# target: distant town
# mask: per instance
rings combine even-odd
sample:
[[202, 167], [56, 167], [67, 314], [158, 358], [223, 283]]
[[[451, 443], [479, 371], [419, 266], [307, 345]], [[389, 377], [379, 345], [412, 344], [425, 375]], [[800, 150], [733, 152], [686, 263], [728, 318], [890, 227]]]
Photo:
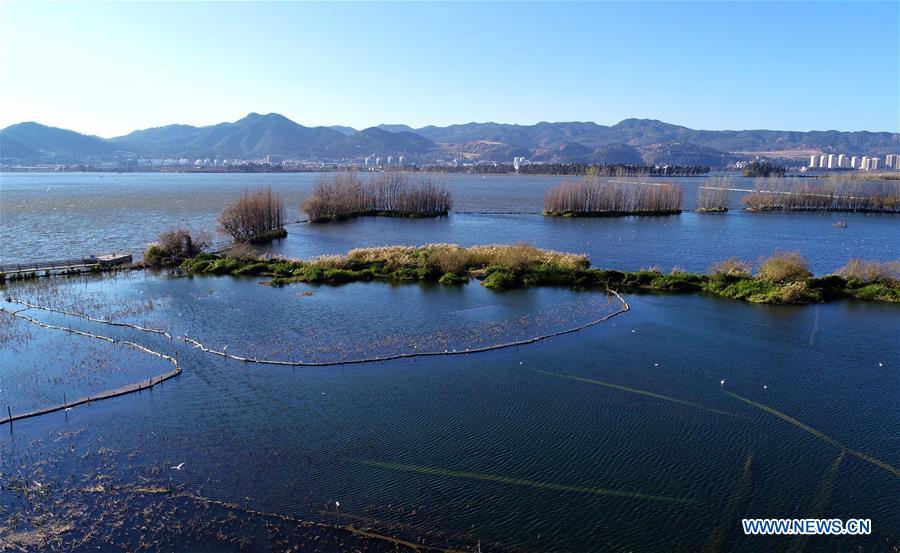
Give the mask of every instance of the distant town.
[[883, 165], [880, 164], [880, 158], [876, 156], [850, 156], [842, 153], [840, 154], [829, 154], [811, 155], [809, 164], [806, 169], [823, 169], [828, 170], [855, 169], [865, 171], [892, 170], [900, 170], [900, 155], [894, 154], [889, 154], [885, 156]]

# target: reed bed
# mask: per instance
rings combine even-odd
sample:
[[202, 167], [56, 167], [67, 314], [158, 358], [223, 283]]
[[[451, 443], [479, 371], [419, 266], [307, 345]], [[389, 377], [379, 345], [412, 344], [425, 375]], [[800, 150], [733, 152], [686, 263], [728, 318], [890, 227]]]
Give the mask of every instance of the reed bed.
[[708, 181], [708, 185], [699, 187], [698, 192], [698, 211], [706, 213], [727, 212], [729, 204], [730, 190], [733, 186], [730, 177], [713, 177]]
[[823, 211], [900, 213], [900, 182], [859, 180], [850, 178], [835, 178], [824, 181], [811, 182], [807, 179], [771, 180], [758, 180], [754, 191], [746, 195], [742, 200], [747, 209], [753, 211]]
[[278, 238], [283, 238], [287, 234], [284, 228], [285, 216], [284, 200], [274, 193], [270, 187], [265, 187], [255, 191], [245, 191], [240, 198], [225, 208], [220, 216], [218, 221], [220, 231], [231, 236], [235, 242], [248, 242], [255, 243], [269, 241]]
[[551, 189], [546, 193], [543, 214], [553, 216], [580, 217], [622, 216], [635, 215], [667, 215], [681, 213], [682, 195], [681, 187], [671, 184], [653, 184], [639, 181], [625, 183], [618, 180], [611, 182], [600, 178], [588, 177], [579, 181], [566, 181]]
[[394, 172], [385, 172], [370, 180], [362, 181], [355, 173], [347, 172], [323, 178], [317, 183], [311, 196], [304, 201], [301, 208], [307, 215], [311, 223], [329, 222], [361, 216], [434, 217], [447, 215], [452, 205], [450, 193], [440, 182], [430, 175], [418, 175], [411, 177], [404, 173]]

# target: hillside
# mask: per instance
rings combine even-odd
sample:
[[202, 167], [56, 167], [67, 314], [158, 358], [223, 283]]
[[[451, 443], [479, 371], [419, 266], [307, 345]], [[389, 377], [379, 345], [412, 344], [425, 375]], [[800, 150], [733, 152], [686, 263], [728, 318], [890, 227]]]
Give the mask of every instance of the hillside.
[[609, 127], [590, 122], [543, 122], [532, 125], [476, 123], [414, 129], [403, 124], [384, 124], [359, 131], [347, 126], [307, 127], [278, 114], [250, 114], [237, 121], [207, 126], [173, 125], [139, 130], [123, 136], [106, 139], [33, 123], [16, 124], [0, 131], [0, 153], [5, 161], [83, 162], [101, 159], [174, 158], [261, 159], [270, 154], [316, 161], [357, 160], [368, 155], [403, 155], [422, 161], [465, 159], [471, 161], [510, 161], [518, 155], [537, 161], [572, 162], [635, 163], [717, 166], [758, 155], [799, 159], [811, 152], [837, 152], [852, 155], [880, 155], [900, 152], [900, 133], [816, 131], [806, 132], [761, 130], [727, 131], [696, 130], [655, 120], [629, 118]]

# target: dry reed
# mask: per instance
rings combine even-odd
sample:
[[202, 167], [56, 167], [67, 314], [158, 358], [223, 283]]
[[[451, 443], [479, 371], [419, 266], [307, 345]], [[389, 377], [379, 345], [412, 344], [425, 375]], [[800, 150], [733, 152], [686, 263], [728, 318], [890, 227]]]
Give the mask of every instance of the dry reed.
[[746, 195], [742, 200], [748, 210], [759, 211], [850, 211], [900, 213], [900, 182], [868, 181], [849, 178], [837, 178], [822, 182], [811, 182], [799, 179], [781, 180], [760, 180], [756, 182], [756, 191]]
[[591, 177], [578, 181], [566, 181], [548, 191], [545, 197], [544, 215], [572, 216], [656, 215], [681, 213], [682, 191], [680, 186], [669, 184], [654, 184], [642, 182], [631, 182], [625, 183], [618, 180], [613, 182]]
[[376, 215], [410, 217], [433, 217], [447, 215], [452, 205], [449, 191], [431, 175], [417, 175], [412, 179], [405, 174], [397, 172], [385, 172], [370, 180], [363, 182], [351, 171], [322, 178], [316, 185], [311, 196], [304, 201], [301, 208], [307, 215], [310, 222], [326, 222], [367, 215]]
[[701, 186], [698, 190], [698, 204], [700, 212], [724, 212], [728, 210], [728, 206], [730, 191], [732, 187], [731, 179], [727, 177], [713, 177], [708, 181], [709, 185]]

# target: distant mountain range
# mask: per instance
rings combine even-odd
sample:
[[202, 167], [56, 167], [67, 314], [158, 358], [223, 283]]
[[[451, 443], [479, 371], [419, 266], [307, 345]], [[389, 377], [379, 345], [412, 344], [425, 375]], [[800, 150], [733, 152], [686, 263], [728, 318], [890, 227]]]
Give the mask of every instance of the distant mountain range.
[[291, 159], [328, 161], [357, 160], [367, 155], [400, 156], [423, 163], [462, 157], [471, 161], [509, 161], [520, 155], [536, 161], [665, 164], [718, 166], [757, 155], [778, 159], [800, 159], [815, 152], [872, 155], [900, 152], [900, 133], [819, 131], [803, 132], [759, 130], [729, 131], [703, 131], [647, 119], [628, 119], [609, 127], [590, 122], [539, 123], [534, 125], [471, 123], [444, 127], [428, 126], [416, 129], [400, 124], [385, 124], [361, 130], [343, 126], [306, 127], [278, 114], [250, 114], [239, 121], [208, 126], [172, 125], [135, 131], [123, 136], [106, 139], [30, 122], [13, 125], [0, 131], [0, 159], [7, 163], [87, 163], [134, 158], [206, 158], [254, 160], [276, 155]]

